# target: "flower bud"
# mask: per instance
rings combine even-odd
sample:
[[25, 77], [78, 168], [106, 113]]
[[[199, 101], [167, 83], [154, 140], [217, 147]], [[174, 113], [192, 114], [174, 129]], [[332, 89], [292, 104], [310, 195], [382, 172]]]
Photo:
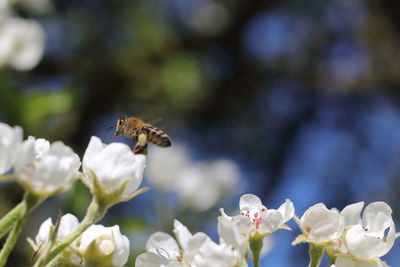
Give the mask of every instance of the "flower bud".
[[82, 234], [79, 247], [79, 250], [83, 256], [84, 266], [112, 266], [116, 267], [123, 266], [127, 262], [129, 254], [129, 241], [127, 237], [121, 234], [119, 226], [105, 227], [102, 225], [92, 225]]
[[98, 137], [93, 136], [90, 141], [83, 158], [83, 171], [87, 179], [85, 182], [90, 188], [94, 194], [98, 197], [103, 194], [106, 195], [114, 195], [116, 203], [118, 199], [127, 198], [137, 190], [141, 183], [143, 178], [143, 172], [145, 167], [146, 157], [145, 155], [135, 155], [127, 145], [120, 143], [112, 143], [108, 145], [103, 144]]
[[[37, 234], [35, 238], [35, 243], [37, 251], [41, 254], [41, 252], [46, 250], [46, 246], [50, 245], [49, 242], [54, 242], [56, 245], [63, 241], [72, 233], [76, 230], [79, 225], [79, 221], [74, 215], [70, 214], [66, 214], [61, 217], [58, 227], [52, 224], [52, 220], [53, 219], [49, 218], [42, 223]], [[57, 261], [58, 265], [56, 266], [80, 266], [81, 261], [80, 257], [76, 252], [76, 247], [71, 245], [68, 249], [62, 251]], [[55, 236], [52, 235], [57, 228], [57, 232]], [[51, 238], [55, 238], [52, 241]]]

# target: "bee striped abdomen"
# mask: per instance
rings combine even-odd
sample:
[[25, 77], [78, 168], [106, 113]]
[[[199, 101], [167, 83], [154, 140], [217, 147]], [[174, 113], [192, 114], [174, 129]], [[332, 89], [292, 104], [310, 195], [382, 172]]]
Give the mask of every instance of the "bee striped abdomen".
[[149, 124], [146, 124], [142, 129], [145, 134], [146, 134], [147, 138], [148, 141], [156, 145], [163, 147], [167, 147], [171, 146], [171, 142], [169, 137], [166, 133], [159, 129]]

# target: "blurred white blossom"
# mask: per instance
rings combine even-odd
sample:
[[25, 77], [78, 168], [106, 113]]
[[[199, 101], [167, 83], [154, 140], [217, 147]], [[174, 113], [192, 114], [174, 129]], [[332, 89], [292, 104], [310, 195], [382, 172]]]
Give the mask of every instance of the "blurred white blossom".
[[80, 166], [80, 160], [78, 155], [74, 153], [72, 149], [64, 144], [60, 141], [57, 141], [51, 144], [47, 141], [43, 139], [36, 139], [30, 136], [29, 138], [22, 143], [18, 150], [18, 158], [16, 162], [14, 170], [18, 180], [24, 187], [31, 191], [41, 195], [51, 195], [68, 188], [75, 181], [76, 175]]
[[102, 225], [93, 225], [83, 232], [80, 239], [79, 250], [83, 258], [84, 266], [110, 266], [117, 267], [124, 266], [128, 260], [129, 254], [129, 241], [127, 237], [121, 234], [118, 224], [112, 227], [106, 227]]
[[192, 162], [188, 147], [178, 143], [169, 148], [153, 148], [149, 156], [150, 157], [148, 171], [149, 181], [162, 190], [177, 193], [181, 200], [182, 205], [197, 211], [203, 211], [210, 208], [223, 198], [230, 195], [235, 191], [240, 180], [241, 174], [239, 168], [233, 161], [226, 159], [222, 159], [206, 162]]
[[9, 0], [0, 0], [0, 19], [1, 21], [1, 16], [3, 15], [2, 11], [3, 13], [9, 6]]
[[190, 164], [190, 154], [187, 147], [183, 145], [178, 143], [174, 143], [173, 146], [166, 148], [162, 148], [154, 147], [149, 154], [149, 160], [147, 170], [148, 176], [148, 180], [156, 186], [162, 190], [171, 191], [175, 189], [176, 181], [179, 171], [183, 169], [186, 166]]
[[34, 68], [39, 62], [42, 57], [44, 49], [44, 32], [41, 25], [37, 22], [33, 20], [24, 19], [13, 16], [7, 16], [7, 18], [3, 18], [0, 22], [0, 66], [4, 65], [8, 65], [17, 70], [24, 71]]
[[34, 13], [42, 13], [51, 11], [53, 9], [53, 5], [51, 0], [19, 0], [19, 3], [30, 11]]
[[0, 123], [0, 175], [6, 172], [11, 169], [15, 162], [17, 154], [18, 149], [22, 142], [23, 135], [22, 128], [18, 126], [12, 127], [4, 123]]
[[121, 197], [128, 197], [138, 189], [142, 181], [146, 160], [146, 156], [141, 154], [135, 155], [127, 145], [122, 143], [112, 143], [108, 145], [103, 144], [98, 137], [93, 136], [90, 141], [84, 155], [82, 163], [83, 171], [91, 184], [93, 185], [94, 178], [96, 177], [101, 186], [103, 191], [107, 193], [111, 193], [122, 188], [120, 186], [125, 186]]

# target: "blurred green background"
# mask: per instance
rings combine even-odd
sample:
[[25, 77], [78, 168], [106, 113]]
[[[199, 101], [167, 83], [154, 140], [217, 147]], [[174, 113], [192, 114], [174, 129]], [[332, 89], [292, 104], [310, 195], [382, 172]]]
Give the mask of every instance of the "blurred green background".
[[[36, 20], [43, 26], [46, 36], [45, 53], [38, 66], [28, 72], [20, 72], [8, 67], [0, 68], [0, 120], [12, 125], [22, 125], [25, 137], [30, 135], [66, 142], [82, 157], [91, 135], [97, 135], [105, 142], [119, 141], [131, 144], [130, 140], [112, 137], [104, 128], [115, 123], [115, 119], [121, 115], [138, 116], [148, 119], [163, 118], [159, 126], [171, 136], [173, 143], [184, 143], [190, 150], [190, 162], [208, 162], [222, 158], [235, 162], [240, 170], [242, 179], [234, 192], [206, 211], [199, 212], [183, 207], [177, 208], [176, 194], [155, 189], [131, 202], [115, 206], [102, 222], [107, 225], [120, 224], [123, 233], [130, 237], [132, 250], [130, 267], [136, 254], [142, 251], [148, 235], [158, 230], [171, 231], [172, 219], [176, 216], [193, 231], [205, 231], [215, 237], [218, 207], [235, 210], [241, 193], [256, 193], [268, 207], [277, 208], [287, 197], [293, 201], [299, 217], [310, 206], [318, 202], [341, 209], [346, 205], [358, 201], [386, 201], [393, 208], [395, 218], [399, 218], [399, 185], [400, 111], [399, 107], [400, 63], [400, 4], [393, 0], [262, 1], [218, 0], [40, 0], [45, 8], [32, 9], [21, 1], [11, 6], [17, 16]], [[59, 208], [63, 213], [71, 212], [82, 218], [89, 199], [88, 191], [77, 182], [72, 191], [50, 199], [33, 214], [24, 236], [34, 237], [41, 222], [49, 216], [55, 217]], [[273, 251], [261, 262], [267, 266], [307, 266], [306, 246], [291, 247], [290, 243], [298, 232], [294, 231], [277, 234]], [[13, 183], [1, 183], [0, 216], [20, 201], [22, 192], [20, 187]], [[9, 266], [27, 266], [32, 254], [23, 237], [11, 257]], [[385, 258], [392, 266], [400, 266], [399, 245]], [[167, 203], [168, 208], [160, 208], [158, 202]]]

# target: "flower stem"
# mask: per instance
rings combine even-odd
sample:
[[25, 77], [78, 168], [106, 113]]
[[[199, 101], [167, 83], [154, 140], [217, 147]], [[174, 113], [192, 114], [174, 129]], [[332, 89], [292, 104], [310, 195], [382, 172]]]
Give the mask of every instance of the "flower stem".
[[7, 261], [8, 257], [10, 254], [17, 240], [19, 235], [21, 232], [23, 228], [23, 226], [26, 221], [27, 217], [28, 217], [26, 212], [21, 218], [19, 218], [17, 222], [12, 229], [0, 253], [0, 266], [4, 266]]
[[10, 230], [12, 226], [17, 220], [20, 216], [21, 213], [24, 209], [26, 207], [24, 201], [22, 201], [5, 215], [0, 221], [0, 238], [1, 238]]
[[4, 266], [18, 238], [29, 215], [31, 211], [39, 205], [46, 197], [40, 197], [32, 194], [27, 191], [24, 196], [23, 201], [18, 205], [11, 211], [6, 216], [4, 219], [4, 229], [8, 230], [14, 222], [14, 225], [0, 253], [0, 266]]
[[53, 249], [47, 253], [42, 255], [34, 266], [35, 267], [43, 267], [50, 263], [55, 257], [72, 243], [77, 238], [91, 225], [102, 219], [106, 212], [109, 206], [100, 205], [96, 198], [93, 198], [87, 210], [87, 212], [84, 218], [76, 230], [67, 237], [63, 242], [58, 245]]
[[320, 266], [320, 265], [324, 251], [323, 247], [315, 245], [311, 243], [309, 248], [310, 262], [309, 267], [316, 267]]
[[252, 252], [253, 258], [253, 266], [255, 267], [259, 267], [260, 254], [263, 244], [263, 240], [264, 236], [258, 235], [256, 235], [250, 238], [250, 248]]
[[327, 255], [328, 255], [330, 260], [329, 261], [329, 266], [334, 265], [337, 257], [332, 249], [327, 248], [326, 251]]

